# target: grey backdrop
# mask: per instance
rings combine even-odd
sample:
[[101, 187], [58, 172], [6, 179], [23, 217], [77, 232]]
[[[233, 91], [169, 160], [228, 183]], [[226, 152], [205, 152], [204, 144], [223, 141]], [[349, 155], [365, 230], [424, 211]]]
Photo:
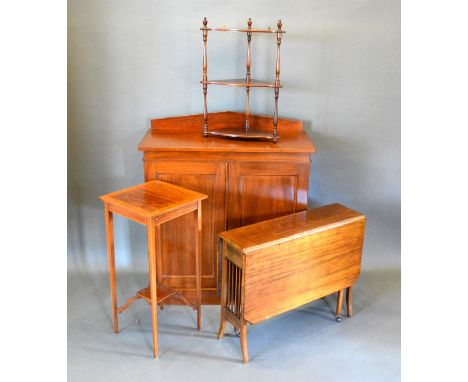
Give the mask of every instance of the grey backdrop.
[[[395, 0], [345, 0], [257, 1], [237, 0], [226, 4], [220, 1], [70, 0], [68, 7], [68, 75], [68, 198], [68, 265], [70, 270], [104, 270], [107, 266], [104, 222], [99, 195], [143, 181], [142, 155], [136, 147], [153, 118], [202, 112], [202, 96], [200, 83], [202, 58], [201, 21], [205, 15], [211, 26], [242, 26], [250, 16], [257, 27], [272, 26], [280, 16], [286, 33], [283, 41], [281, 74], [284, 87], [280, 93], [279, 107], [281, 116], [302, 119], [318, 150], [312, 158], [309, 198], [310, 207], [338, 202], [367, 214], [368, 222], [363, 267], [368, 268], [400, 268], [400, 3]], [[240, 34], [213, 34], [208, 35], [209, 78], [244, 76], [245, 36]], [[146, 269], [146, 235], [143, 227], [116, 218], [116, 254], [118, 268]], [[254, 35], [252, 48], [253, 74], [261, 79], [274, 76], [274, 41], [266, 36]], [[243, 110], [243, 91], [209, 88], [208, 109], [215, 111], [230, 109]], [[253, 90], [252, 113], [271, 113], [273, 96], [269, 90]]]

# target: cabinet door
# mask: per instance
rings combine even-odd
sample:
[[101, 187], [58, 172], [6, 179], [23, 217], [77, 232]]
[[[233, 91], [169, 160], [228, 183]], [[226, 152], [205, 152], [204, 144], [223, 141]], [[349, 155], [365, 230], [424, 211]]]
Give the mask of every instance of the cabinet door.
[[[216, 290], [218, 277], [217, 242], [217, 233], [225, 229], [225, 214], [224, 210], [225, 192], [225, 163], [208, 162], [166, 161], [150, 161], [145, 162], [145, 180], [157, 179], [181, 186], [207, 195], [208, 199], [202, 201], [202, 288]], [[196, 288], [195, 271], [195, 257], [194, 248], [195, 242], [194, 221], [194, 214], [190, 214], [166, 223], [161, 226], [161, 256], [159, 260], [158, 277], [165, 285], [180, 289], [192, 289]]]
[[272, 163], [244, 162], [242, 163], [229, 163], [228, 168], [228, 191], [227, 222], [228, 229], [234, 228], [301, 211], [307, 209], [307, 195], [309, 170], [310, 164], [302, 162], [278, 162]]

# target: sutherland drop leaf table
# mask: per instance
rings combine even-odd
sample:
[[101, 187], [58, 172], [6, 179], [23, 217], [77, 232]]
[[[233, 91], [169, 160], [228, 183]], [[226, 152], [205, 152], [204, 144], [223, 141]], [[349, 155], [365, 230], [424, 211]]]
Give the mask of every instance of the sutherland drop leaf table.
[[247, 323], [255, 324], [331, 294], [338, 292], [336, 312], [337, 321], [341, 321], [343, 294], [347, 291], [346, 301], [348, 316], [352, 316], [352, 287], [360, 273], [365, 224], [366, 219], [364, 215], [339, 204], [332, 204], [318, 208], [272, 219], [220, 233], [219, 236], [222, 241], [222, 287], [219, 338], [223, 338], [226, 319], [239, 331], [244, 364], [249, 362], [247, 343]]
[[[117, 314], [122, 312], [133, 302], [142, 298], [151, 304], [154, 354], [154, 358], [158, 357], [157, 305], [170, 297], [179, 297], [185, 304], [190, 305], [197, 310], [197, 329], [201, 330], [201, 234], [202, 200], [207, 199], [206, 195], [158, 180], [155, 180], [101, 196], [100, 199], [104, 202], [110, 279], [110, 284], [114, 332], [118, 334], [118, 321]], [[117, 307], [116, 281], [114, 248], [113, 225], [113, 217], [114, 213], [141, 224], [147, 226], [149, 266], [149, 287], [139, 291], [122, 306]], [[181, 294], [161, 282], [160, 268], [158, 264], [160, 260], [161, 245], [160, 230], [161, 224], [193, 212], [195, 246], [196, 304], [192, 304]]]

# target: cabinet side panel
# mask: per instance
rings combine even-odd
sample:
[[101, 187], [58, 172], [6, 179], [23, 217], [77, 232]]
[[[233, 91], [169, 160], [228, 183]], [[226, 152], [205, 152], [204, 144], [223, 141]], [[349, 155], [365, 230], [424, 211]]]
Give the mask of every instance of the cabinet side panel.
[[275, 245], [271, 247], [261, 249], [246, 256], [245, 275], [245, 283], [244, 318], [251, 323], [256, 323], [325, 296], [352, 285], [360, 274], [364, 227], [364, 221], [358, 221], [346, 225]]

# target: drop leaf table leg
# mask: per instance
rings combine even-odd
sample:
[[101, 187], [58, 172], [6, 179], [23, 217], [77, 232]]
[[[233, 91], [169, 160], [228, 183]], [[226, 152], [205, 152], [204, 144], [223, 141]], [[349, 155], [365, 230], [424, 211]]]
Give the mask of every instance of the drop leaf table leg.
[[241, 320], [240, 331], [240, 341], [243, 357], [243, 362], [248, 364], [249, 360], [248, 350], [247, 341], [247, 323], [243, 320]]
[[342, 320], [342, 309], [343, 301], [344, 289], [339, 291], [338, 292], [337, 302], [336, 311], [336, 318], [337, 322], [341, 322]]
[[346, 297], [347, 313], [348, 317], [352, 317], [352, 286], [351, 286], [346, 289]]

